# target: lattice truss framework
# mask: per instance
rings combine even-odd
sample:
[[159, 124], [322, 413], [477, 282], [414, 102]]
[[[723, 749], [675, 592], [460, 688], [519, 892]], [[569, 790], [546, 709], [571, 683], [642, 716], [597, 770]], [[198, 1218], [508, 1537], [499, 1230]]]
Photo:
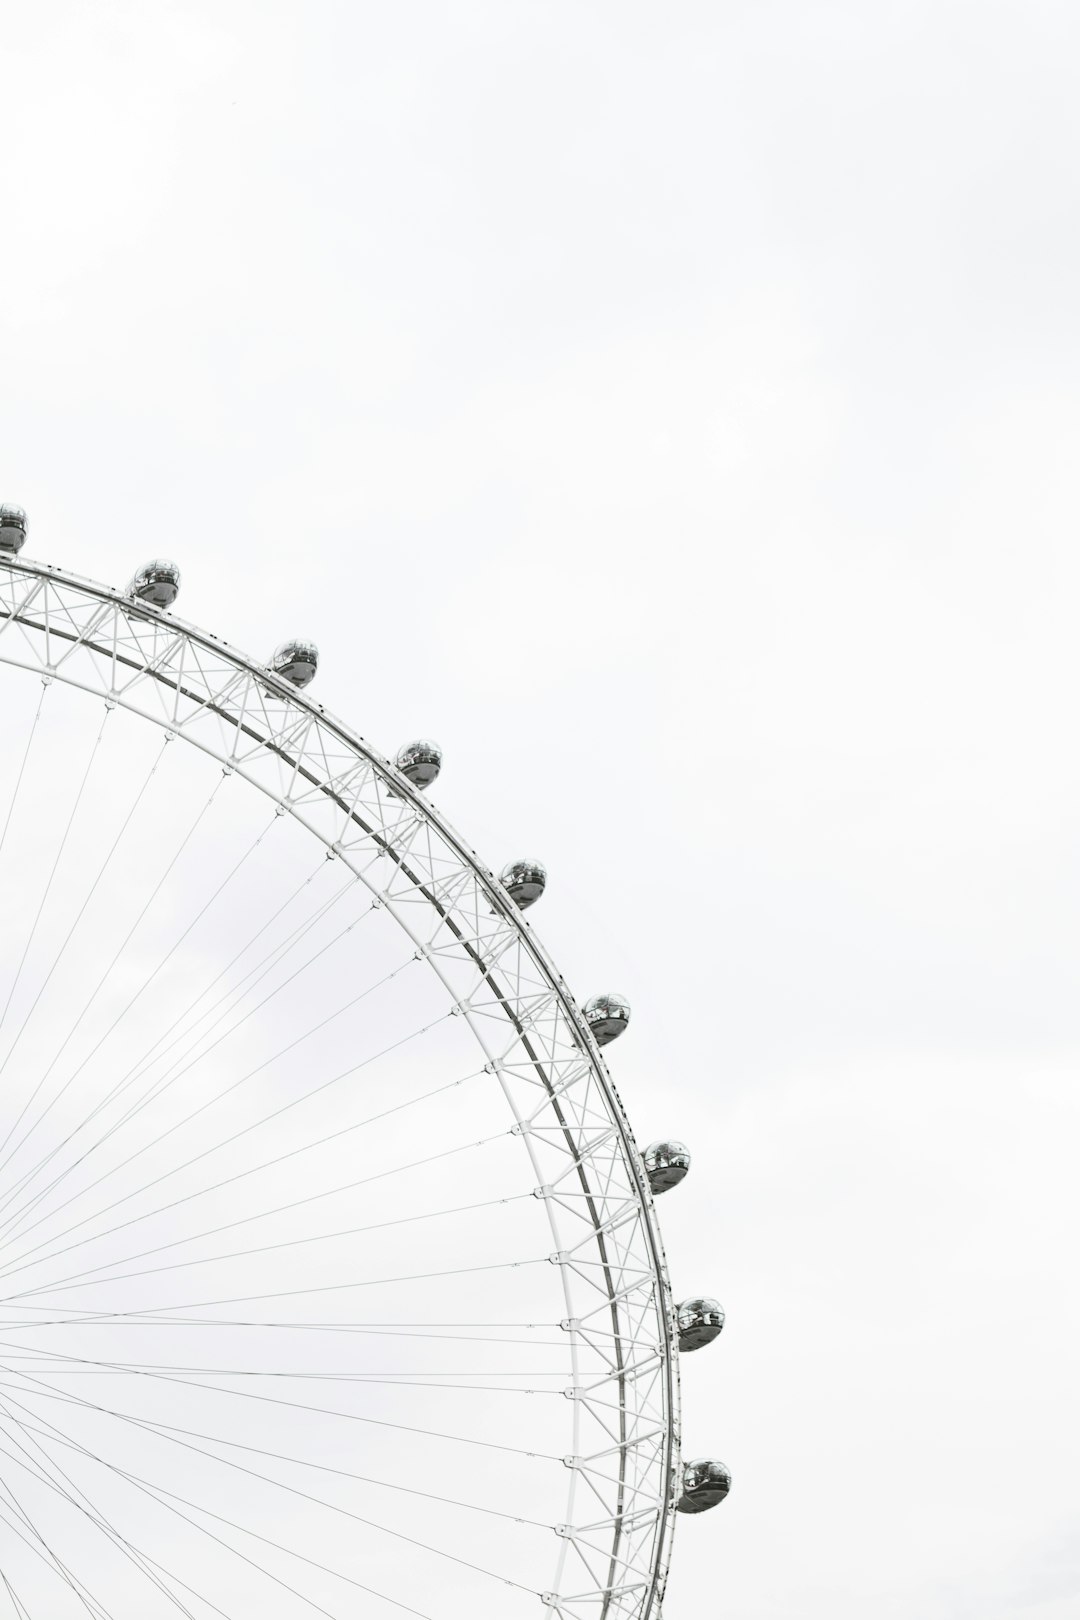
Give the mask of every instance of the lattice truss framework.
[[587, 1024], [562, 979], [496, 878], [392, 764], [307, 696], [247, 657], [172, 615], [49, 566], [5, 557], [0, 560], [0, 661], [67, 683], [134, 712], [201, 749], [263, 791], [345, 863], [398, 922], [444, 984], [457, 1014], [467, 1020], [504, 1092], [527, 1150], [553, 1233], [552, 1261], [561, 1271], [573, 1365], [573, 1452], [568, 1457], [568, 1505], [552, 1592], [543, 1593], [544, 1614], [575, 1620], [659, 1620], [673, 1527], [679, 1436], [677, 1342], [669, 1283], [648, 1182], [625, 1113]]

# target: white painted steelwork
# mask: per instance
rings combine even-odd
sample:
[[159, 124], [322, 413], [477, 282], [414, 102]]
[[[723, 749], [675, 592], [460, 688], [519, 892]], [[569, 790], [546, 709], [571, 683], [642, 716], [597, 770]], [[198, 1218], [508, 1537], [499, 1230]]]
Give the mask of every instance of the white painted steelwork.
[[264, 793], [350, 869], [405, 932], [475, 1036], [512, 1112], [552, 1228], [552, 1261], [560, 1269], [574, 1369], [567, 1420], [567, 1507], [542, 1612], [568, 1620], [658, 1620], [680, 1490], [677, 1327], [648, 1175], [586, 1016], [502, 884], [420, 792], [412, 772], [393, 764], [283, 676], [146, 601], [8, 553], [0, 557], [0, 662], [85, 691], [142, 717], [211, 756]]

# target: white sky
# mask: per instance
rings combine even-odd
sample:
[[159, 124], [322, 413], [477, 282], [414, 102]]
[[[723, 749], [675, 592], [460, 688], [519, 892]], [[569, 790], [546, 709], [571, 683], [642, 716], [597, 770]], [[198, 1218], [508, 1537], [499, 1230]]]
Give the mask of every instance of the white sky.
[[715, 1292], [730, 1316], [721, 1342], [683, 1365], [686, 1452], [723, 1456], [736, 1480], [723, 1509], [679, 1526], [666, 1620], [722, 1611], [741, 1620], [1069, 1620], [1080, 1613], [1076, 1411], [1077, 691], [1075, 494], [1080, 16], [1071, 4], [1017, 3], [424, 4], [1, 2], [0, 495], [31, 511], [29, 554], [119, 584], [146, 555], [176, 555], [186, 576], [179, 612], [253, 652], [300, 631], [323, 647], [318, 697], [388, 752], [410, 735], [434, 734], [448, 753], [437, 802], [493, 864], [535, 851], [552, 874], [537, 926], [575, 989], [622, 988], [635, 1013], [612, 1067], [639, 1137], [682, 1135], [696, 1155], [692, 1180], [660, 1205], [676, 1293]]

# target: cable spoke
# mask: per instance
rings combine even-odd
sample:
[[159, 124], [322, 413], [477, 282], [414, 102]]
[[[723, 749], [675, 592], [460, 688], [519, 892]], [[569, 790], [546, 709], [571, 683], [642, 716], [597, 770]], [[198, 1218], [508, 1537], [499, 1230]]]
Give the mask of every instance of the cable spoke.
[[[121, 841], [150, 785], [164, 756], [167, 743], [163, 742], [160, 753], [154, 761], [96, 875], [48, 971], [39, 987], [36, 995], [0, 1065], [0, 1076], [4, 1072], [45, 991], [70, 944], [81, 921], [120, 845]], [[0, 1153], [16, 1130], [45, 1083], [42, 1075], [0, 1148]], [[13, 1153], [18, 1152], [19, 1143]]]
[[[0, 1277], [11, 1275], [24, 1268], [28, 1258], [49, 1243], [81, 1229], [87, 1222], [105, 1214], [139, 1196], [151, 1186], [156, 1186], [229, 1146], [256, 1129], [382, 1058], [399, 1049], [405, 1044], [424, 1035], [453, 1014], [448, 1013], [391, 1044], [324, 1082], [314, 1090], [294, 1099], [170, 1170], [81, 1220], [62, 1232], [42, 1241], [16, 1258], [16, 1263], [0, 1273]], [[233, 1082], [222, 1091], [138, 1150], [56, 1209], [50, 1212], [50, 1216], [93, 1189], [186, 1125], [293, 1050], [312, 1034], [394, 978], [411, 963], [406, 962], [354, 998], [345, 1006]], [[105, 1233], [97, 1233], [69, 1247], [78, 1247], [87, 1242], [95, 1241], [120, 1228], [112, 1227]], [[128, 1225], [147, 1217], [137, 1216], [120, 1225]], [[50, 1217], [46, 1216], [33, 1224], [29, 1231]]]
[[[100, 1049], [153, 982], [184, 941], [259, 846], [266, 834], [277, 821], [273, 818], [245, 852], [171, 948], [151, 972], [62, 1089], [44, 1111], [19, 1145], [21, 1147], [48, 1115], [54, 1105]], [[0, 1166], [0, 1172], [4, 1168], [16, 1150]]]
[[[31, 1547], [63, 1581], [87, 1612], [97, 1620], [112, 1620], [108, 1613], [83, 1584], [77, 1581], [39, 1531], [15, 1495], [8, 1481], [0, 1480], [0, 1494], [9, 1505], [15, 1517], [30, 1532], [29, 1536], [5, 1519], [21, 1540]], [[8, 1455], [0, 1446], [0, 1454]]]
[[[339, 1142], [345, 1137], [447, 1093], [458, 1089], [469, 1081], [480, 1077], [485, 1072], [481, 1070], [459, 1078], [420, 1096], [395, 1105], [376, 1114], [327, 1134], [311, 1142], [302, 1145], [220, 1181], [199, 1189], [187, 1199], [179, 1200], [172, 1204], [163, 1207], [167, 1210], [195, 1197], [208, 1195], [268, 1168], [281, 1164], [334, 1142]], [[113, 1261], [74, 1275], [80, 1277], [140, 1258], [145, 1258], [173, 1247], [204, 1237], [212, 1236], [298, 1207], [295, 1202], [244, 1216], [197, 1234], [193, 1234], [127, 1256], [125, 1260]], [[150, 1220], [162, 1210], [155, 1210], [147, 1213], [104, 1234], [96, 1234], [92, 1241], [132, 1224], [138, 1224], [144, 1220]], [[375, 1230], [382, 1226], [390, 1226], [430, 1217], [405, 1217], [399, 1222], [384, 1222], [368, 1228], [358, 1228], [354, 1230]], [[68, 1245], [33, 1263], [44, 1264], [46, 1260], [58, 1258], [78, 1245]], [[481, 1144], [469, 1142], [464, 1147], [473, 1147]], [[26, 1295], [16, 1297], [26, 1297], [37, 1290], [28, 1290]], [[322, 1191], [318, 1197], [328, 1196], [328, 1191]], [[501, 1134], [490, 1140], [498, 1140], [502, 1138]], [[493, 1200], [492, 1203], [499, 1203], [505, 1200]], [[0, 1280], [7, 1274], [0, 1272]], [[146, 1186], [156, 1185], [156, 1181]], [[533, 1196], [529, 1194], [520, 1196]]]
[[[547, 1531], [554, 1529], [549, 1523], [478, 1504], [461, 1500], [410, 1486], [371, 1477], [308, 1459], [234, 1441], [182, 1426], [134, 1416], [46, 1386], [37, 1392], [43, 1397], [88, 1408], [127, 1424], [161, 1434], [166, 1438], [179, 1437], [188, 1440], [199, 1440], [361, 1483], [375, 1486], [485, 1515], [509, 1520]], [[22, 1390], [27, 1395], [33, 1392]]]
[[[283, 990], [287, 988], [310, 966], [333, 945], [348, 934], [362, 921], [364, 916], [369, 915], [376, 909], [374, 904], [337, 936], [286, 979], [277, 986], [258, 1004], [234, 1023], [226, 1032], [183, 1067], [176, 1072], [174, 1065], [155, 1081], [151, 1085], [140, 1101], [134, 1105], [89, 1148], [85, 1151], [73, 1165], [52, 1183], [49, 1190], [63, 1180], [68, 1173], [86, 1161], [94, 1151], [121, 1129], [133, 1118], [137, 1116], [144, 1108], [157, 1100], [168, 1089], [192, 1070], [199, 1063], [212, 1053], [220, 1044], [258, 1012], [260, 1011]], [[12, 1230], [17, 1230], [26, 1213], [28, 1213], [31, 1206], [24, 1206], [24, 1211], [12, 1218], [11, 1226]], [[121, 1093], [127, 1087], [123, 1084], [119, 1084], [105, 1101], [110, 1100]], [[381, 988], [383, 984], [387, 983], [397, 974], [391, 974], [380, 980], [372, 989]], [[55, 1208], [41, 1219], [48, 1219], [66, 1205], [62, 1204]], [[360, 996], [345, 1005], [340, 1011], [346, 1011], [359, 1000], [364, 998]], [[132, 1159], [127, 1159], [120, 1165], [115, 1167], [109, 1174], [125, 1167]], [[156, 1145], [160, 1138], [149, 1144], [143, 1149], [139, 1149], [140, 1153]], [[81, 1196], [100, 1182], [95, 1182], [76, 1196]], [[404, 965], [407, 966], [414, 958], [410, 957]], [[321, 1026], [307, 1033], [316, 1033]], [[187, 1122], [186, 1120], [180, 1122], [174, 1129]], [[34, 1223], [34, 1227], [41, 1224], [40, 1220]], [[276, 1056], [282, 1056], [286, 1054], [282, 1052]], [[32, 1230], [32, 1227], [26, 1229], [26, 1231]], [[276, 1058], [268, 1061], [275, 1062]], [[194, 1044], [198, 1045], [198, 1039]], [[34, 1199], [35, 1205], [38, 1200]], [[137, 1157], [138, 1153], [132, 1157]]]
[[[126, 948], [215, 799], [221, 787], [222, 778], [214, 787], [184, 839], [93, 990], [51, 1060], [42, 1078], [46, 1080], [68, 1045], [122, 956]], [[69, 1079], [53, 1101], [58, 1101], [85, 1065], [86, 1059]], [[0, 1168], [4, 1168], [8, 1160]]]
[[[439, 1439], [452, 1443], [521, 1456], [540, 1461], [562, 1461], [562, 1456], [485, 1440], [475, 1436], [455, 1434], [415, 1425], [408, 1425], [336, 1408], [330, 1408], [244, 1390], [237, 1391], [204, 1382], [196, 1383], [177, 1375], [155, 1374], [156, 1378], [185, 1387], [209, 1391], [239, 1399], [244, 1399], [317, 1415], [334, 1417], [361, 1424], [420, 1436], [427, 1439]], [[72, 1399], [54, 1390], [43, 1381], [23, 1372], [20, 1376], [47, 1389], [59, 1399]]]
[[[33, 1476], [53, 1490], [84, 1516], [111, 1541], [128, 1561], [151, 1581], [188, 1620], [194, 1620], [190, 1610], [184, 1605], [165, 1587], [160, 1578], [146, 1569], [143, 1557], [99, 1512], [90, 1506], [87, 1498], [48, 1455], [35, 1436], [39, 1431], [24, 1424], [0, 1402], [0, 1412], [15, 1422], [20, 1429], [33, 1443], [44, 1461], [33, 1467], [31, 1453], [13, 1436], [7, 1436], [26, 1460], [20, 1465], [19, 1459], [7, 1454], [17, 1464], [26, 1468]], [[47, 1468], [52, 1468], [66, 1481], [69, 1488], [65, 1489], [48, 1476]]]
[[36, 735], [45, 699], [51, 684], [51, 680], [43, 679], [42, 690], [32, 722], [18, 770], [0, 838], [0, 854], [3, 849], [15, 810], [34, 739]]
[[[370, 1528], [437, 1556], [471, 1569], [505, 1585], [525, 1591], [530, 1590], [513, 1579], [496, 1573], [447, 1551], [383, 1525], [332, 1502], [314, 1496], [310, 1493], [229, 1459], [220, 1458], [176, 1434], [165, 1434], [165, 1438], [182, 1447], [219, 1462], [230, 1468], [336, 1512]], [[124, 1415], [113, 1412], [111, 1416], [120, 1417]]]
[[177, 1502], [226, 1526], [289, 1555], [397, 1608], [418, 1616], [420, 1620], [433, 1620], [418, 1611], [320, 1562], [259, 1534], [182, 1496], [103, 1459], [57, 1431], [52, 1430], [57, 1443], [70, 1447], [137, 1486], [193, 1527], [319, 1612], [334, 1620], [334, 1616], [314, 1601], [199, 1523], [170, 1504]]
[[[186, 1018], [202, 998], [231, 966], [244, 955], [251, 946], [286, 907], [282, 906], [254, 936], [246, 943], [222, 972], [214, 978], [154, 1044], [127, 1072], [110, 1091], [76, 1126], [73, 1130], [30, 1170], [24, 1173], [17, 1182], [0, 1209], [8, 1207], [14, 1198], [27, 1188], [46, 1165], [113, 1101], [121, 1095], [155, 1063], [159, 1061], [184, 1035], [179, 1036], [154, 1057], [152, 1055], [156, 1046]], [[63, 1180], [65, 1176], [82, 1163], [107, 1140], [115, 1131], [127, 1122], [135, 1110], [130, 1110], [122, 1118], [92, 1144], [63, 1172], [19, 1209], [0, 1222], [0, 1229], [17, 1227], [21, 1220]], [[289, 936], [282, 946], [278, 946], [250, 972], [255, 973], [263, 964], [280, 951], [286, 954], [298, 944], [309, 926], [314, 926], [338, 900], [355, 885], [354, 877], [328, 901], [323, 903], [317, 910], [315, 914]], [[237, 985], [201, 1016], [199, 1022], [239, 988]], [[286, 905], [299, 895], [316, 874], [312, 874], [297, 889]], [[241, 987], [252, 974], [250, 974], [240, 981]], [[272, 971], [273, 963], [266, 971]], [[325, 861], [318, 870], [325, 866]]]
[[[108, 707], [94, 742], [54, 859], [51, 867], [21, 956], [0, 1015], [0, 1030], [3, 1027], [44, 910], [88, 781], [111, 711]], [[15, 1126], [0, 1144], [0, 1152], [5, 1147]]]
[[[501, 1132], [479, 1141], [469, 1141], [420, 1159], [415, 1159], [332, 1188], [324, 1189], [269, 1212], [274, 1214], [287, 1212], [362, 1186], [442, 1160], [449, 1157], [503, 1140], [510, 1133]], [[307, 1149], [301, 1148], [291, 1150], [266, 1163], [236, 1174], [210, 1187], [201, 1188], [147, 1214], [138, 1216], [86, 1241], [92, 1241], [180, 1206], [250, 1175], [295, 1157]], [[24, 1294], [16, 1294], [0, 1298], [0, 1305], [7, 1304], [14, 1300], [19, 1301], [37, 1291], [28, 1289]], [[58, 1254], [68, 1252], [82, 1243], [72, 1245], [45, 1258], [56, 1258]], [[15, 1269], [2, 1275], [14, 1275]], [[34, 1264], [44, 1263], [36, 1260]]]
[[189, 1260], [102, 1277], [96, 1273], [191, 1242], [267, 1217], [273, 1212], [262, 1212], [116, 1260], [27, 1291], [14, 1298], [25, 1299], [45, 1291], [51, 1292], [126, 1280], [271, 1253], [315, 1243], [325, 1243], [349, 1236], [357, 1236], [424, 1221], [447, 1218], [452, 1215], [500, 1207], [532, 1197], [528, 1192], [511, 1196], [400, 1217], [390, 1220], [343, 1228], [217, 1254], [198, 1256]]

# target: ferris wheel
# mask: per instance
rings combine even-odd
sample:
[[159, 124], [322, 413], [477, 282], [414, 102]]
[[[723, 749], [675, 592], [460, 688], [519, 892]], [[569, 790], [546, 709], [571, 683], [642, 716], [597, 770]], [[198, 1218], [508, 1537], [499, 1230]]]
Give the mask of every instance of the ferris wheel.
[[436, 743], [414, 741], [389, 761], [310, 698], [317, 647], [289, 640], [263, 665], [173, 615], [179, 569], [153, 560], [121, 592], [22, 557], [26, 514], [0, 507], [0, 879], [4, 916], [0, 979], [0, 1620], [354, 1617], [659, 1620], [676, 1513], [697, 1514], [725, 1498], [731, 1478], [718, 1460], [681, 1458], [677, 1358], [716, 1339], [724, 1314], [712, 1298], [672, 1299], [654, 1201], [685, 1178], [691, 1156], [676, 1140], [637, 1147], [601, 1051], [627, 1029], [631, 1008], [614, 992], [578, 1004], [531, 927], [547, 874], [533, 859], [491, 873], [426, 796], [443, 763]]

